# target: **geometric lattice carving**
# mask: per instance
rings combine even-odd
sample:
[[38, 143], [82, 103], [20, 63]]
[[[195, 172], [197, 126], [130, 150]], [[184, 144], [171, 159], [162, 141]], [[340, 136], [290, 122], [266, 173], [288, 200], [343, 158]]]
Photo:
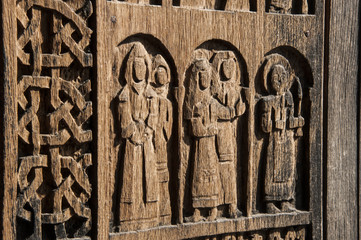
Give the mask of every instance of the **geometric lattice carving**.
[[18, 237], [30, 239], [54, 238], [61, 239], [86, 236], [91, 227], [91, 211], [88, 205], [88, 201], [91, 196], [91, 186], [86, 169], [92, 164], [92, 156], [89, 149], [92, 138], [92, 132], [89, 128], [89, 120], [92, 114], [92, 102], [90, 101], [91, 83], [89, 76], [89, 72], [92, 65], [92, 54], [87, 53], [92, 31], [87, 26], [87, 20], [92, 13], [92, 5], [90, 0], [72, 1], [48, 0], [22, 0], [17, 3], [16, 12], [18, 23], [17, 55], [19, 60], [18, 67], [18, 119], [19, 153], [17, 212], [18, 220], [28, 222], [32, 227], [33, 231], [27, 231], [32, 228], [28, 226], [24, 232], [21, 227], [27, 223], [18, 224]]

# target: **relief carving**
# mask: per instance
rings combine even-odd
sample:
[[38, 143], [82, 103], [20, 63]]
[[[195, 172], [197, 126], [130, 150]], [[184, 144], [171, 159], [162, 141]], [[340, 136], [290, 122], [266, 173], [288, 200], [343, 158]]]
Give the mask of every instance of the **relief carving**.
[[268, 230], [253, 232], [239, 233], [227, 234], [216, 236], [211, 236], [196, 238], [193, 239], [195, 240], [215, 240], [219, 239], [226, 240], [305, 240], [306, 238], [306, 228], [304, 227], [299, 227], [291, 228], [293, 227], [289, 228], [269, 230]]
[[[88, 174], [88, 169], [92, 164], [92, 157], [90, 146], [93, 136], [90, 126], [90, 118], [92, 114], [92, 103], [89, 95], [92, 90], [89, 72], [92, 65], [92, 54], [88, 53], [88, 48], [92, 31], [87, 25], [87, 21], [93, 11], [91, 1], [86, 0], [69, 2], [50, 0], [42, 0], [30, 1], [21, 0], [17, 1], [16, 14], [19, 23], [17, 45], [18, 63], [18, 81], [17, 85], [18, 101], [19, 166], [18, 172], [17, 221], [17, 234], [19, 239], [66, 239], [82, 237], [86, 236], [91, 228], [91, 211], [89, 207], [89, 201], [92, 189]], [[47, 29], [44, 25], [44, 18], [51, 19]], [[46, 40], [50, 43], [45, 48]]]
[[137, 42], [127, 45], [128, 52], [127, 57], [116, 66], [118, 81], [126, 83], [122, 87], [117, 98], [117, 116], [120, 124], [119, 128], [121, 139], [124, 144], [124, 152], [120, 153], [119, 161], [122, 166], [119, 207], [120, 231], [126, 231], [167, 224], [171, 224], [171, 209], [169, 189], [168, 150], [168, 143], [172, 135], [173, 123], [173, 106], [168, 96], [171, 77], [170, 67], [164, 57], [160, 54], [150, 54], [141, 42]]
[[[264, 86], [269, 95], [262, 97], [261, 102], [261, 109], [262, 113], [261, 126], [262, 130], [267, 134], [267, 144], [266, 165], [264, 187], [264, 199], [268, 213], [274, 213], [295, 211], [295, 196], [296, 152], [295, 139], [303, 136], [303, 128], [305, 121], [301, 114], [302, 101], [303, 95], [301, 83], [298, 77], [296, 76], [287, 59], [277, 54], [273, 54], [267, 57], [263, 78], [264, 80]], [[296, 94], [291, 92], [292, 86], [297, 89]]]
[[254, 10], [254, 2], [250, 0], [196, 0], [198, 1], [192, 0], [179, 0], [175, 5], [185, 7], [192, 7], [202, 9], [209, 9], [220, 10], [235, 11], [239, 10], [246, 11]]
[[235, 165], [237, 154], [237, 119], [246, 111], [246, 105], [243, 101], [241, 95], [241, 90], [239, 81], [240, 73], [237, 72], [238, 66], [238, 62], [233, 52], [229, 51], [220, 51], [215, 54], [213, 61], [213, 65], [216, 72], [216, 81], [213, 95], [222, 105], [231, 109], [235, 107], [235, 112], [234, 116], [223, 115], [222, 110], [219, 111], [217, 126], [218, 131], [216, 137], [216, 148], [218, 152], [220, 176], [221, 180], [221, 186], [220, 203], [221, 205], [225, 204], [229, 205], [229, 215], [233, 218], [238, 216], [241, 214], [237, 209], [236, 165]]
[[148, 5], [162, 5], [162, 0], [107, 0], [110, 1], [117, 1], [129, 3], [135, 4]]
[[269, 0], [268, 4], [268, 8], [267, 11], [272, 13], [291, 14], [308, 14], [309, 12], [308, 0]]
[[[256, 11], [256, 2], [252, 0], [173, 0], [172, 2], [173, 6], [177, 6], [194, 8], [201, 9], [209, 9], [225, 11]], [[107, 0], [110, 1], [115, 1], [133, 4], [146, 5], [166, 5], [160, 0]]]
[[[134, 236], [164, 236], [172, 232], [177, 238], [257, 240], [304, 240], [319, 227], [318, 198], [310, 182], [314, 180], [320, 186], [319, 174], [323, 166], [317, 162], [319, 147], [315, 147], [321, 140], [319, 113], [321, 109], [320, 85], [311, 85], [312, 69], [319, 71], [318, 56], [306, 52], [321, 42], [312, 36], [319, 31], [315, 26], [319, 18], [303, 16], [289, 21], [290, 29], [299, 25], [305, 29], [296, 33], [310, 40], [304, 44], [302, 40], [293, 41], [294, 47], [284, 46], [269, 51], [260, 68], [263, 52], [277, 44], [288, 44], [292, 36], [286, 31], [280, 33], [276, 41], [261, 43], [257, 39], [271, 40], [273, 31], [249, 31], [249, 26], [264, 26], [282, 21], [291, 17], [268, 14], [263, 18], [264, 11], [279, 14], [309, 14], [315, 11], [315, 0], [267, 0], [265, 4], [250, 0], [107, 0], [98, 5], [97, 16], [93, 16], [93, 0], [12, 0], [8, 0], [0, 8], [14, 4], [16, 40], [12, 45], [17, 55], [16, 64], [0, 63], [15, 73], [15, 78], [10, 74], [9, 82], [15, 85], [6, 93], [6, 97], [15, 98], [16, 107], [10, 117], [15, 123], [4, 122], [16, 135], [15, 146], [10, 156], [18, 154], [13, 163], [4, 167], [14, 170], [15, 185], [6, 184], [3, 190], [13, 190], [16, 203], [4, 207], [6, 212], [13, 206], [16, 228], [9, 231], [18, 239], [89, 239], [93, 238], [130, 239]], [[91, 43], [93, 31], [88, 23], [107, 28], [98, 30], [99, 44]], [[203, 30], [192, 34], [186, 26], [197, 18]], [[93, 120], [93, 101], [95, 97], [97, 105], [100, 123]], [[257, 5], [266, 7], [258, 14], [220, 11], [255, 11]], [[205, 42], [194, 51], [195, 42], [208, 38], [217, 39]], [[257, 44], [255, 52], [247, 48], [254, 39]], [[152, 33], [168, 44], [169, 49], [148, 33]], [[9, 17], [4, 14], [7, 28], [13, 25]], [[310, 60], [300, 55], [293, 47], [299, 48]], [[160, 24], [161, 20], [170, 16], [170, 23]], [[93, 80], [96, 76], [99, 81], [94, 92]], [[93, 71], [93, 59], [97, 59], [97, 71]], [[100, 54], [95, 58], [90, 51], [95, 49]], [[104, 36], [112, 31], [116, 33], [108, 39]], [[12, 139], [13, 133], [6, 133], [6, 139]], [[12, 106], [5, 101], [5, 110]], [[179, 24], [177, 31], [168, 32]], [[315, 78], [319, 80], [322, 74], [316, 73]], [[238, 28], [237, 35], [229, 32]], [[243, 58], [235, 45], [245, 54]], [[2, 32], [12, 34], [5, 27]], [[245, 59], [251, 65], [248, 71]], [[4, 177], [8, 183], [13, 177]], [[178, 54], [173, 61], [171, 54]], [[5, 42], [12, 37], [4, 36]], [[178, 77], [177, 69], [183, 73]]]
[[169, 87], [171, 76], [170, 69], [165, 59], [158, 53], [153, 60], [153, 87], [157, 95], [158, 100], [156, 110], [157, 122], [154, 134], [155, 153], [157, 161], [157, 171], [159, 183], [159, 207], [160, 225], [170, 224], [171, 220], [171, 210], [169, 190], [168, 186], [169, 184], [168, 157], [168, 152], [167, 145], [172, 135], [173, 121], [173, 109], [172, 102], [168, 99]]
[[191, 151], [195, 153], [190, 155], [190, 160], [193, 167], [191, 171], [191, 189], [192, 207], [194, 210], [192, 217], [187, 217], [185, 221], [199, 221], [204, 219], [201, 213], [205, 209], [209, 211], [208, 216], [208, 220], [212, 221], [216, 219], [218, 215], [218, 206], [227, 205], [227, 213], [222, 215], [233, 218], [238, 217], [242, 214], [237, 207], [237, 187], [236, 172], [237, 144], [237, 119], [244, 114], [246, 107], [241, 96], [242, 89], [240, 85], [240, 75], [239, 62], [232, 51], [211, 51], [199, 49], [195, 52], [193, 61], [190, 67], [189, 79], [188, 80], [189, 85], [185, 99], [185, 119], [190, 125]]
[[271, 230], [269, 234], [268, 239], [273, 240], [305, 240], [306, 238], [306, 229], [302, 227], [299, 227], [295, 229], [293, 228], [287, 229], [287, 231], [277, 230]]

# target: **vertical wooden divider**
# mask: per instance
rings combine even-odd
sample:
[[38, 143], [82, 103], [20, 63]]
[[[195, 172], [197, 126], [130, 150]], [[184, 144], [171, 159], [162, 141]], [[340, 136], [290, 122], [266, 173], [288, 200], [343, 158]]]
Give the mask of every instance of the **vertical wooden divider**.
[[16, 211], [17, 177], [17, 110], [16, 89], [17, 81], [16, 76], [17, 68], [16, 59], [16, 17], [14, 12], [16, 8], [15, 6], [16, 0], [1, 0], [1, 15], [2, 33], [0, 34], [3, 38], [2, 42], [3, 44], [2, 48], [4, 52], [2, 56], [4, 63], [4, 69], [0, 69], [4, 72], [4, 79], [2, 79], [3, 94], [2, 98], [4, 107], [3, 118], [3, 124], [4, 124], [1, 142], [3, 150], [2, 154], [3, 168], [3, 176], [2, 183], [4, 187], [4, 199], [2, 208], [2, 239], [13, 240], [16, 238]]
[[360, 59], [359, 50], [360, 38], [359, 34], [360, 28], [360, 1], [356, 0], [342, 1], [332, 0], [328, 0], [329, 11], [328, 20], [329, 34], [327, 43], [328, 51], [324, 53], [328, 56], [328, 62], [326, 62], [327, 100], [327, 113], [326, 117], [327, 145], [325, 149], [327, 157], [325, 164], [327, 164], [326, 180], [325, 185], [327, 195], [325, 199], [327, 208], [324, 220], [325, 228], [325, 239], [343, 239], [347, 240], [360, 239], [358, 228], [359, 215], [358, 204], [359, 192], [358, 179], [358, 157], [359, 137], [357, 136], [359, 127], [359, 80], [359, 63]]
[[97, 170], [97, 187], [96, 185], [97, 193], [97, 218], [96, 222], [97, 230], [97, 240], [109, 239], [110, 204], [108, 194], [109, 192], [108, 175], [110, 164], [108, 157], [108, 149], [106, 145], [107, 134], [108, 132], [106, 121], [107, 121], [106, 110], [108, 104], [106, 84], [107, 80], [106, 76], [108, 76], [106, 62], [107, 64], [107, 54], [105, 51], [106, 35], [106, 5], [107, 1], [103, 0], [96, 0], [96, 50], [96, 70], [97, 74], [96, 79], [96, 97], [97, 101], [96, 114], [97, 129], [96, 133], [97, 139], [97, 158], [96, 162]]

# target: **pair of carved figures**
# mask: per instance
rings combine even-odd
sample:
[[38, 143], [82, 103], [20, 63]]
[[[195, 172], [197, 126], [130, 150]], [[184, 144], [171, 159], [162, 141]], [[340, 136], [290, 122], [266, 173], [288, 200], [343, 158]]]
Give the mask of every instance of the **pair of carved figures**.
[[167, 163], [168, 163], [167, 143], [172, 133], [173, 119], [172, 103], [167, 98], [168, 91], [170, 80], [170, 70], [168, 65], [161, 55], [157, 55], [153, 57], [149, 54], [142, 44], [136, 42], [130, 51], [125, 70], [125, 76], [126, 85], [120, 90], [118, 110], [120, 117], [121, 136], [125, 141], [125, 150], [123, 160], [123, 184], [120, 196], [120, 220], [131, 229], [134, 224], [148, 224], [141, 221], [149, 222], [149, 226], [161, 224], [169, 224], [171, 216], [170, 200], [168, 188], [169, 175]]
[[236, 217], [241, 214], [237, 209], [236, 171], [235, 162], [237, 145], [236, 138], [237, 119], [245, 112], [245, 104], [242, 99], [241, 94], [239, 63], [232, 51], [217, 51], [213, 52], [200, 50], [197, 50], [196, 55], [191, 67], [190, 82], [185, 104], [186, 117], [191, 123], [191, 133], [194, 139], [193, 146], [194, 152], [194, 157], [192, 179], [192, 203], [194, 210], [192, 221], [200, 221], [202, 218], [200, 212], [200, 208], [207, 208], [211, 209], [208, 219], [215, 220], [217, 216], [217, 206], [222, 205], [228, 205], [228, 209], [230, 217]]

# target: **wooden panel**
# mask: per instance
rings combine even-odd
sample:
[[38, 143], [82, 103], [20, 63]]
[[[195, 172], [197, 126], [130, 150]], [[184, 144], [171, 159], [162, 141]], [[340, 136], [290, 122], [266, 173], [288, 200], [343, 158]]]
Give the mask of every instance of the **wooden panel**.
[[327, 145], [326, 153], [327, 159], [327, 180], [325, 187], [327, 188], [326, 197], [326, 217], [325, 221], [326, 239], [359, 239], [358, 230], [358, 152], [358, 139], [357, 135], [359, 127], [358, 109], [359, 97], [358, 99], [359, 85], [358, 73], [359, 45], [359, 30], [360, 32], [359, 19], [360, 1], [356, 0], [345, 1], [331, 0], [328, 3], [328, 42], [326, 42], [326, 59], [328, 59], [326, 76], [327, 82], [326, 88], [327, 92], [327, 110], [326, 114], [327, 129], [326, 127]]
[[[0, 112], [4, 114], [3, 151], [2, 161], [4, 186], [2, 217], [2, 237], [7, 240], [20, 239], [166, 239], [171, 236], [176, 239], [310, 239], [322, 239], [321, 222], [322, 91], [323, 1], [303, 0], [300, 5], [280, 5], [278, 0], [239, 1], [201, 0], [122, 0], [116, 1], [94, 0], [71, 1], [47, 0], [4, 0], [1, 4], [3, 57], [3, 91], [4, 107]], [[331, 103], [328, 110], [337, 115]], [[338, 94], [335, 83], [332, 94]]]
[[[209, 62], [215, 63], [220, 53], [230, 56], [235, 55], [240, 67], [244, 100], [246, 110], [240, 118], [237, 145], [238, 153], [235, 163], [237, 178], [229, 181], [237, 186], [237, 208], [243, 212], [244, 216], [237, 216], [236, 222], [253, 221], [257, 214], [278, 210], [266, 208], [264, 192], [267, 184], [265, 177], [266, 162], [273, 157], [272, 150], [267, 150], [268, 138], [267, 132], [262, 132], [260, 118], [263, 103], [272, 97], [263, 79], [271, 68], [271, 64], [281, 64], [299, 79], [298, 87], [293, 86], [293, 91], [303, 92], [305, 98], [292, 96], [300, 112], [298, 116], [303, 117], [298, 119], [298, 131], [288, 147], [295, 148], [296, 165], [284, 168], [297, 172], [296, 194], [294, 203], [297, 209], [312, 212], [307, 234], [315, 239], [322, 239], [321, 220], [321, 161], [322, 151], [321, 146], [322, 89], [323, 3], [310, 1], [311, 5], [308, 11], [297, 9], [292, 14], [274, 13], [266, 13], [266, 1], [257, 1], [257, 8], [250, 6], [249, 10], [235, 10], [225, 11], [221, 7], [213, 11], [206, 10], [214, 7], [206, 4], [213, 1], [180, 1], [178, 6], [173, 6], [169, 0], [152, 5], [152, 1], [107, 1], [106, 11], [102, 17], [104, 30], [103, 46], [102, 61], [98, 70], [107, 76], [105, 81], [103, 76], [98, 76], [98, 83], [104, 91], [100, 92], [106, 99], [99, 100], [98, 114], [106, 117], [105, 121], [99, 118], [104, 139], [104, 146], [98, 146], [106, 160], [98, 164], [98, 171], [104, 179], [98, 180], [99, 186], [98, 194], [104, 194], [99, 199], [101, 207], [97, 215], [110, 219], [109, 229], [99, 229], [98, 236], [110, 230], [112, 238], [158, 236], [166, 236], [168, 230], [180, 238], [187, 238], [182, 229], [187, 226], [187, 222], [197, 219], [197, 215], [193, 214], [191, 190], [192, 182], [190, 175], [194, 168], [193, 143], [197, 141], [190, 134], [190, 124], [187, 118], [187, 95], [191, 91], [187, 81], [191, 81], [198, 59], [208, 58]], [[148, 158], [146, 152], [152, 156], [154, 152], [147, 150], [134, 150], [133, 146], [143, 146], [142, 140], [133, 139], [125, 126], [134, 120], [120, 120], [131, 111], [138, 112], [141, 107], [130, 101], [129, 93], [136, 87], [130, 87], [134, 78], [152, 73], [149, 69], [159, 62], [170, 75], [170, 81], [167, 99], [172, 102], [173, 114], [173, 137], [169, 140], [168, 151], [164, 152], [170, 164], [169, 192], [172, 205], [171, 224], [162, 222], [157, 214], [157, 199], [147, 196], [150, 190], [158, 194], [158, 187], [153, 183], [147, 186], [149, 179], [146, 174], [152, 171], [151, 167], [142, 166], [149, 163], [152, 167], [153, 156]], [[216, 224], [221, 230], [212, 234], [227, 234], [228, 228], [232, 221], [227, 214], [227, 203], [219, 207], [218, 219], [226, 219], [222, 225]], [[204, 209], [201, 217], [207, 217], [210, 225], [214, 224], [213, 214]], [[198, 227], [202, 229], [203, 223], [195, 223], [189, 232], [196, 232]], [[157, 92], [157, 85], [152, 82], [147, 87]], [[132, 67], [134, 63], [147, 66], [142, 68]], [[188, 237], [201, 237], [203, 233], [199, 233]], [[208, 150], [212, 156], [214, 150], [211, 146]], [[234, 231], [249, 231], [242, 227]], [[145, 117], [152, 110], [145, 109]], [[153, 77], [147, 77], [147, 82], [153, 81]], [[288, 227], [295, 225], [290, 219]], [[132, 205], [139, 205], [138, 212]], [[141, 161], [143, 154], [145, 163]], [[260, 217], [257, 221], [264, 222]]]
[[0, 70], [3, 71], [2, 88], [3, 95], [0, 97], [4, 105], [3, 122], [6, 127], [2, 128], [5, 131], [2, 133], [3, 137], [1, 142], [3, 150], [1, 157], [2, 157], [3, 175], [2, 183], [4, 187], [4, 199], [2, 207], [2, 216], [1, 221], [2, 227], [2, 239], [15, 240], [16, 224], [16, 211], [17, 181], [16, 177], [17, 171], [17, 131], [16, 124], [12, 123], [17, 120], [16, 80], [16, 53], [15, 49], [16, 35], [16, 17], [13, 11], [15, 8], [15, 0], [5, 0], [1, 2], [1, 28], [2, 32], [0, 36], [3, 37], [2, 42], [2, 51], [4, 51], [2, 56], [4, 63], [3, 68]]
[[[107, 239], [109, 235], [109, 218], [110, 220], [109, 211], [110, 203], [106, 198], [109, 186], [107, 176], [110, 170], [110, 165], [107, 156], [108, 148], [105, 141], [108, 131], [105, 122], [107, 118], [107, 113], [105, 109], [108, 103], [107, 98], [105, 97], [101, 97], [97, 99], [97, 113], [96, 117], [97, 127], [97, 166], [97, 186], [95, 187], [97, 196], [96, 207], [97, 212], [96, 217], [96, 239], [100, 240], [103, 239]], [[107, 91], [105, 78], [102, 76], [106, 76], [106, 51], [102, 51], [106, 46], [106, 41], [107, 35], [101, 32], [96, 35], [96, 47], [97, 51], [96, 60], [97, 64], [96, 66], [97, 80], [96, 82], [97, 96], [105, 96]], [[96, 2], [96, 29], [105, 29], [106, 23], [105, 17], [106, 15], [106, 1], [100, 0]]]

